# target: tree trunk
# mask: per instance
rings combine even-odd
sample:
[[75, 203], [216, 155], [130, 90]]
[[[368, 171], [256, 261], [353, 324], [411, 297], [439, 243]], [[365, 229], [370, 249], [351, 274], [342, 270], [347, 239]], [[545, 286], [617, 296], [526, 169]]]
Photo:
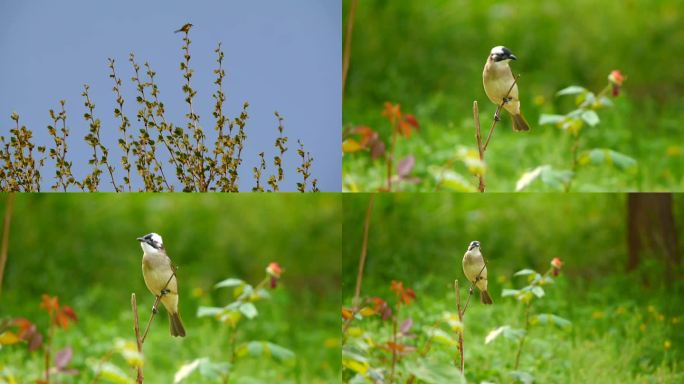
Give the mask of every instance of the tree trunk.
[[661, 258], [665, 265], [666, 283], [671, 282], [673, 267], [680, 262], [679, 245], [673, 211], [673, 197], [671, 193], [629, 193], [628, 198], [628, 258], [627, 267], [628, 271], [636, 269], [640, 265], [642, 254]]

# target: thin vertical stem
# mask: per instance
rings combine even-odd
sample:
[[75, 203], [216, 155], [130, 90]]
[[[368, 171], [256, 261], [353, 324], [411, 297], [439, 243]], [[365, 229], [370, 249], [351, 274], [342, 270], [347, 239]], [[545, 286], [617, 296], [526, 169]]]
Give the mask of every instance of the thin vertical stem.
[[0, 250], [0, 295], [2, 292], [2, 286], [4, 274], [4, 271], [8, 255], [9, 239], [10, 230], [13, 207], [15, 196], [15, 192], [10, 192], [7, 196], [5, 207], [5, 212], [3, 226], [2, 240], [2, 244]]
[[514, 369], [516, 370], [518, 369], [521, 353], [525, 340], [526, 337], [529, 330], [529, 316], [530, 304], [529, 301], [526, 305], [525, 310], [525, 333], [521, 338], [516, 355]]
[[343, 61], [342, 93], [343, 97], [346, 87], [347, 77], [350, 64], [351, 52], [351, 47], [353, 31], [354, 22], [357, 8], [358, 4], [358, 0], [352, 0], [348, 16], [347, 23], [344, 46]]
[[[132, 293], [131, 300], [132, 309], [134, 317], [134, 329], [135, 333], [138, 352], [142, 355], [142, 341], [140, 333], [138, 313], [137, 306], [136, 297], [135, 293]], [[137, 367], [137, 372], [136, 383], [141, 384], [143, 383], [144, 379], [142, 364]]]
[[[464, 331], [463, 316], [465, 311], [461, 311], [460, 286], [458, 280], [455, 280], [454, 285], [456, 300], [458, 316], [461, 323], [462, 328], [458, 336], [458, 349], [460, 356], [460, 369], [462, 375], [464, 372], [465, 361], [464, 360]], [[469, 294], [468, 301], [469, 301], [470, 296]]]

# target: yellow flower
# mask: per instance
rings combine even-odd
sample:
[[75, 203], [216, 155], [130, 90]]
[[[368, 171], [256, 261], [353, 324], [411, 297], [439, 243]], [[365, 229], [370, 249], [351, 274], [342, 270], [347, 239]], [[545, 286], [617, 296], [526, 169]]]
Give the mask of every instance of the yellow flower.
[[325, 348], [331, 349], [336, 348], [338, 348], [340, 344], [340, 339], [336, 337], [332, 337], [334, 338], [329, 338], [325, 340], [324, 344]]
[[651, 313], [655, 313], [656, 311], [655, 307], [653, 305], [649, 305], [647, 309], [649, 313], [650, 312]]
[[644, 332], [646, 331], [646, 324], [644, 323], [642, 323], [639, 328], [640, 328], [641, 331]]
[[670, 340], [669, 339], [664, 341], [664, 348], [665, 350], [669, 350], [671, 348], [672, 344]]
[[542, 95], [538, 95], [534, 97], [533, 100], [534, 105], [539, 106], [543, 105], [545, 102], [545, 97]]
[[592, 313], [592, 317], [595, 319], [601, 319], [605, 317], [605, 313], [602, 311], [595, 311]]
[[664, 321], [665, 317], [664, 315], [660, 314], [658, 314], [657, 319], [659, 321]]
[[203, 296], [204, 294], [204, 293], [203, 289], [199, 287], [195, 287], [192, 291], [191, 293], [193, 297], [198, 298]]

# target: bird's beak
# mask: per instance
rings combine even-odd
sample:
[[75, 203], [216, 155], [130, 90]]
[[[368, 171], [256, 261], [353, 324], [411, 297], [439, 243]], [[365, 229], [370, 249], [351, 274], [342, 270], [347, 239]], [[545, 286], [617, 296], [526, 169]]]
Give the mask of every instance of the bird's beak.
[[140, 242], [145, 242], [145, 239], [143, 237], [139, 237], [136, 239]]
[[514, 54], [510, 54], [509, 56], [508, 54], [508, 58], [512, 60], [517, 60], [517, 58]]

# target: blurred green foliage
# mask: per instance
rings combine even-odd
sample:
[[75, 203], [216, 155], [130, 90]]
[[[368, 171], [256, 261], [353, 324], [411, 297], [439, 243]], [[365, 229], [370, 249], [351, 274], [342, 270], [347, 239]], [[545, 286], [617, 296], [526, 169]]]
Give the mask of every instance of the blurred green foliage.
[[[467, 291], [461, 265], [463, 256], [471, 240], [479, 240], [488, 263], [489, 289], [495, 305], [484, 307], [474, 295], [465, 319], [466, 378], [473, 382], [487, 381], [508, 382], [516, 347], [514, 343], [502, 339], [485, 346], [484, 337], [503, 323], [522, 328], [523, 310], [513, 299], [501, 297], [502, 290], [523, 287], [526, 277], [513, 277], [513, 273], [527, 267], [545, 272], [554, 256], [563, 259], [564, 266], [555, 284], [546, 290], [547, 296], [535, 304], [535, 313], [552, 313], [570, 320], [574, 326], [565, 333], [543, 326], [533, 328], [532, 338], [525, 348], [520, 367], [534, 376], [538, 382], [678, 382], [684, 378], [680, 362], [684, 347], [684, 337], [679, 330], [684, 319], [684, 283], [681, 267], [674, 271], [674, 281], [666, 281], [665, 264], [661, 255], [644, 255], [639, 270], [625, 273], [627, 258], [627, 200], [625, 195], [605, 194], [495, 194], [487, 195], [394, 193], [376, 195], [371, 220], [361, 297], [379, 296], [388, 301], [394, 296], [389, 285], [395, 279], [416, 290], [416, 303], [401, 312], [402, 319], [412, 317], [418, 337], [412, 344], [421, 349], [426, 339], [425, 332], [445, 311], [456, 312], [452, 281], [460, 279], [463, 301]], [[343, 304], [351, 306], [362, 240], [363, 222], [370, 198], [365, 194], [345, 194], [343, 198]], [[377, 319], [365, 319], [351, 324], [372, 333], [376, 342], [389, 340], [391, 327]], [[684, 237], [684, 195], [674, 195], [674, 212], [679, 239]], [[454, 360], [455, 346], [436, 345], [428, 359], [447, 363]]]
[[[607, 147], [633, 157], [640, 163], [637, 174], [619, 172], [611, 168], [595, 167], [581, 173], [573, 191], [684, 190], [684, 136], [681, 129], [681, 111], [684, 106], [684, 74], [679, 69], [679, 52], [684, 49], [684, 2], [680, 0], [653, 1], [637, 0], [618, 2], [581, 0], [557, 2], [469, 1], [360, 1], [355, 22], [349, 75], [343, 108], [344, 128], [366, 125], [380, 131], [386, 144], [389, 136], [389, 125], [381, 115], [383, 103], [387, 100], [401, 104], [403, 111], [415, 114], [423, 129], [413, 139], [399, 141], [397, 159], [413, 153], [416, 157], [415, 174], [426, 178], [428, 165], [445, 165], [459, 145], [476, 148], [472, 112], [472, 100], [478, 100], [483, 129], [489, 129], [495, 109], [483, 92], [481, 73], [489, 50], [495, 45], [506, 45], [520, 58], [512, 64], [513, 72], [521, 74], [519, 87], [523, 113], [533, 128], [528, 134], [512, 133], [510, 117], [504, 116], [496, 130], [487, 154], [489, 191], [513, 191], [516, 180], [525, 172], [543, 163], [558, 168], [569, 168], [571, 141], [555, 128], [537, 124], [542, 113], [560, 113], [570, 110], [573, 101], [555, 98], [556, 91], [571, 85], [580, 85], [596, 92], [603, 88], [610, 70], [619, 69], [627, 76], [623, 91], [613, 108], [600, 112], [601, 124], [586, 128], [582, 141], [582, 148]], [[375, 191], [381, 185], [383, 169], [379, 162], [371, 162], [367, 155], [353, 154], [344, 156], [345, 188]], [[434, 182], [418, 186], [404, 185], [402, 190], [433, 190]], [[350, 1], [344, 0], [344, 14], [347, 18]], [[539, 184], [536, 190], [550, 190]]]
[[[46, 330], [48, 316], [39, 308], [41, 293], [59, 296], [60, 303], [73, 306], [80, 319], [76, 326], [57, 334], [55, 346], [74, 345], [74, 365], [84, 364], [86, 358], [101, 358], [112, 346], [115, 338], [134, 340], [130, 295], [136, 293], [142, 326], [146, 324], [154, 298], [144, 285], [141, 269], [142, 250], [135, 238], [153, 231], [162, 235], [169, 255], [179, 267], [180, 310], [189, 336], [183, 339], [169, 337], [168, 322], [164, 309], [155, 320], [145, 345], [145, 376], [150, 383], [170, 383], [174, 373], [183, 364], [203, 355], [219, 361], [228, 357], [228, 328], [211, 319], [196, 317], [197, 307], [223, 305], [233, 299], [227, 290], [213, 290], [213, 285], [227, 277], [238, 277], [255, 285], [264, 278], [266, 266], [273, 260], [284, 268], [282, 280], [269, 301], [258, 303], [259, 318], [241, 326], [239, 340], [269, 340], [293, 350], [298, 357], [293, 367], [255, 359], [241, 363], [233, 377], [254, 378], [265, 381], [318, 383], [334, 381], [339, 375], [339, 312], [341, 205], [339, 198], [331, 195], [247, 194], [230, 196], [218, 194], [21, 194], [16, 196], [11, 231], [8, 260], [0, 307], [0, 317], [27, 317]], [[39, 373], [43, 364], [38, 354], [29, 355], [25, 347], [11, 346], [0, 351], [4, 363]], [[4, 212], [6, 196], [0, 196], [0, 210]]]

